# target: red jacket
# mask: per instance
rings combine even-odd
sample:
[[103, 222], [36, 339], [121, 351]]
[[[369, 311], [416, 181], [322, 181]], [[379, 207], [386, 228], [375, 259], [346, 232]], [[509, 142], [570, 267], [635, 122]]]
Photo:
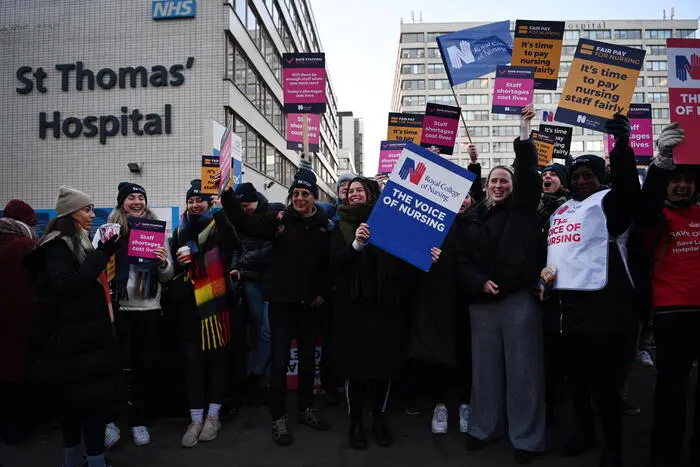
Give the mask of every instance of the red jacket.
[[665, 225], [661, 230], [660, 235], [656, 235], [656, 245], [654, 249], [652, 285], [652, 301], [654, 309], [665, 308], [683, 308], [687, 307], [700, 309], [700, 206], [695, 205], [683, 208], [664, 208]]
[[36, 297], [33, 284], [22, 262], [25, 256], [33, 250], [34, 242], [24, 236], [0, 233], [0, 380], [7, 382], [21, 382], [26, 376], [28, 360], [32, 318]]

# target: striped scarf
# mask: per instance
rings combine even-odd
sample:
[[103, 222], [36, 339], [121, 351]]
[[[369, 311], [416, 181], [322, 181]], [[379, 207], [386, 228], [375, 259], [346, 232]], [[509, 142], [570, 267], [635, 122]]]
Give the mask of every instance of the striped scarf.
[[200, 247], [199, 259], [205, 271], [198, 271], [194, 268], [190, 268], [190, 278], [193, 284], [195, 299], [201, 321], [201, 330], [202, 350], [218, 349], [231, 342], [231, 313], [229, 308], [227, 292], [232, 289], [230, 285], [230, 280], [221, 258], [221, 252], [216, 239], [215, 221], [213, 220], [198, 235], [197, 242]]

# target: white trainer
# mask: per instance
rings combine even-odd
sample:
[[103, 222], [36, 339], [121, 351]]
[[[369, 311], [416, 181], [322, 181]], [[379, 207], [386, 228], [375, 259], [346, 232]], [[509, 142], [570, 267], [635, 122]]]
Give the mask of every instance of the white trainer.
[[219, 432], [222, 428], [221, 422], [220, 424], [218, 417], [207, 416], [200, 434], [199, 435], [198, 439], [203, 442], [215, 440]]
[[133, 440], [136, 446], [142, 446], [147, 445], [151, 442], [150, 435], [149, 431], [148, 431], [147, 427], [143, 426], [132, 427], [132, 432]]
[[105, 448], [110, 449], [120, 440], [120, 429], [113, 423], [107, 423], [105, 430], [105, 440], [104, 442]]
[[471, 406], [467, 404], [463, 404], [459, 406], [460, 428], [460, 433], [467, 433], [469, 425], [469, 420], [471, 413]]
[[188, 448], [192, 448], [198, 443], [199, 437], [203, 427], [203, 421], [194, 421], [189, 424], [185, 433], [182, 438], [181, 443], [182, 447]]
[[446, 406], [443, 404], [437, 404], [434, 409], [433, 414], [431, 425], [432, 433], [435, 434], [447, 434], [448, 430], [448, 412]]
[[637, 357], [638, 362], [643, 366], [649, 368], [653, 368], [655, 367], [654, 362], [649, 352], [645, 350], [642, 350], [638, 352]]

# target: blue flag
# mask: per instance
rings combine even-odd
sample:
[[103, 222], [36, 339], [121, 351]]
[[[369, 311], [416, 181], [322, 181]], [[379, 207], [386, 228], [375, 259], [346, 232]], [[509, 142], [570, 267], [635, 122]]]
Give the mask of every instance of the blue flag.
[[510, 63], [512, 54], [513, 40], [510, 34], [510, 21], [501, 21], [436, 37], [446, 72], [452, 86], [460, 84], [496, 71], [496, 66]]

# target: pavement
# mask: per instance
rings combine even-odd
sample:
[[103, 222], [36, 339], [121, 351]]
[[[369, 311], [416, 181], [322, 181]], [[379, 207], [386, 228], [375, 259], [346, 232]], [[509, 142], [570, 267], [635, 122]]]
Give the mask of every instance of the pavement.
[[[218, 439], [208, 443], [202, 443], [191, 449], [180, 448], [180, 440], [189, 419], [159, 419], [151, 427], [151, 445], [137, 448], [133, 443], [128, 428], [122, 427], [122, 438], [110, 454], [114, 467], [189, 466], [265, 467], [272, 466], [299, 467], [361, 467], [374, 466], [397, 467], [424, 466], [514, 467], [511, 445], [505, 440], [474, 453], [465, 451], [464, 436], [459, 433], [457, 407], [453, 404], [450, 408], [450, 429], [447, 435], [432, 435], [430, 431], [431, 410], [427, 410], [420, 416], [410, 417], [394, 406], [388, 414], [388, 423], [395, 437], [395, 444], [387, 449], [374, 444], [370, 432], [370, 447], [365, 451], [354, 451], [347, 447], [347, 416], [340, 407], [327, 407], [323, 413], [333, 426], [329, 432], [315, 432], [308, 427], [291, 425], [296, 441], [289, 447], [278, 447], [270, 439], [270, 418], [266, 408], [244, 408], [238, 417], [226, 423]], [[636, 367], [630, 377], [628, 399], [642, 410], [641, 416], [624, 418], [624, 467], [648, 467], [649, 436], [652, 418], [652, 399], [655, 371]], [[55, 427], [45, 427], [42, 431], [20, 446], [0, 445], [0, 466], [5, 467], [39, 467], [60, 465], [60, 434]], [[564, 408], [564, 421], [557, 427], [548, 429], [548, 452], [535, 460], [534, 466], [549, 467], [594, 467], [598, 465], [599, 447], [578, 458], [564, 458], [559, 455], [562, 445], [573, 429], [570, 416]], [[292, 394], [289, 407], [295, 407]]]

